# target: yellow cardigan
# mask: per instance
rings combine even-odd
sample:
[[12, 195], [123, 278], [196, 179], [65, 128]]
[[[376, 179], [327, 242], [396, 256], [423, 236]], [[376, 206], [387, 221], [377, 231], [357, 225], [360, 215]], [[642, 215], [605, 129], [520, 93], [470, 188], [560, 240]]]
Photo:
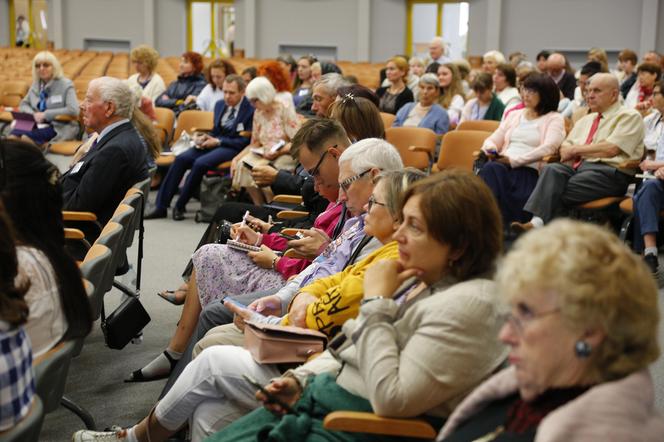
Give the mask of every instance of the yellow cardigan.
[[[362, 260], [348, 267], [341, 272], [319, 279], [304, 287], [299, 291], [314, 295], [318, 300], [307, 307], [306, 322], [307, 328], [321, 331], [329, 336], [333, 336], [340, 331], [342, 324], [347, 320], [356, 317], [359, 311], [360, 302], [363, 297], [363, 280], [366, 269], [374, 262], [387, 259], [392, 260], [398, 259], [398, 247], [396, 242], [392, 241], [379, 248]], [[281, 322], [285, 325], [289, 325], [288, 315]]]

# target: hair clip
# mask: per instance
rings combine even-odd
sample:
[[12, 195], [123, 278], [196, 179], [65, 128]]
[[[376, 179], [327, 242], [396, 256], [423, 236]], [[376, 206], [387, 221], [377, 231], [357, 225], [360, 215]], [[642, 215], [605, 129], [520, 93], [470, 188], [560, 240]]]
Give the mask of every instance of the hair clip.
[[352, 93], [347, 93], [342, 99], [342, 101], [345, 105], [347, 101], [348, 100], [349, 100], [354, 102], [355, 100], [354, 94]]

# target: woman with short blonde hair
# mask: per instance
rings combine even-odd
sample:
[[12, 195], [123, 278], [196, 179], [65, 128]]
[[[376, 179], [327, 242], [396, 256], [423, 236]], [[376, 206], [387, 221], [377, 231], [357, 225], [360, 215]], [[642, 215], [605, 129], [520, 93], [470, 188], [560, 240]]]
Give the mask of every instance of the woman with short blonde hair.
[[155, 71], [159, 58], [159, 53], [152, 47], [145, 45], [141, 45], [132, 49], [130, 55], [130, 60], [137, 72], [129, 77], [127, 81], [130, 85], [134, 84], [139, 86], [142, 91], [142, 95], [148, 97], [154, 102], [166, 89], [165, 83], [160, 75]]
[[386, 78], [390, 85], [377, 88], [376, 93], [380, 100], [379, 108], [381, 112], [396, 114], [401, 107], [407, 103], [414, 101], [414, 94], [408, 87], [408, 79], [409, 63], [403, 58], [398, 56], [388, 59], [386, 66]]

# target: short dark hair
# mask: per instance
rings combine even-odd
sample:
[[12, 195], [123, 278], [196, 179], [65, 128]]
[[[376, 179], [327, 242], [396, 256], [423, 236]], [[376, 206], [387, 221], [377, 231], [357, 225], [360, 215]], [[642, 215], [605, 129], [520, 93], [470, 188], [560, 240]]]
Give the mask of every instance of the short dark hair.
[[551, 54], [550, 51], [544, 50], [542, 50], [537, 54], [536, 59], [538, 61], [542, 58], [544, 58], [546, 60], [548, 59]]
[[412, 197], [420, 195], [420, 208], [430, 235], [439, 243], [449, 245], [453, 252], [461, 252], [460, 258], [450, 265], [450, 273], [461, 281], [487, 274], [494, 268], [494, 264], [502, 249], [502, 220], [494, 195], [482, 179], [470, 172], [458, 169], [449, 169], [423, 179], [411, 185], [405, 193], [401, 207]]
[[441, 64], [437, 62], [433, 62], [427, 66], [425, 70], [425, 73], [432, 73], [437, 74], [438, 68], [439, 68]]
[[240, 75], [235, 74], [231, 74], [226, 76], [226, 77], [223, 82], [231, 83], [235, 83], [238, 85], [239, 91], [244, 91], [246, 84], [244, 80]]
[[505, 63], [499, 63], [496, 68], [498, 70], [505, 76], [506, 80], [511, 87], [516, 87], [516, 72], [514, 68], [511, 64]]
[[493, 82], [491, 74], [484, 72], [480, 72], [475, 78], [470, 85], [472, 90], [477, 92], [478, 91], [482, 92], [488, 90], [493, 90]]
[[648, 72], [657, 76], [658, 81], [661, 75], [661, 67], [655, 64], [651, 63], [643, 63], [639, 65], [637, 69], [637, 73], [644, 72]]
[[589, 77], [598, 73], [605, 72], [604, 67], [601, 62], [595, 61], [590, 61], [583, 65], [580, 71], [580, 75], [585, 75]]
[[550, 112], [557, 111], [560, 99], [560, 91], [556, 83], [549, 75], [538, 73], [527, 77], [523, 84], [523, 88], [537, 92], [539, 96], [539, 102], [535, 109], [538, 115], [544, 115]]
[[241, 74], [244, 75], [246, 74], [250, 76], [252, 80], [253, 79], [256, 78], [257, 74], [257, 68], [253, 66], [251, 66], [244, 69]]
[[313, 152], [321, 151], [326, 147], [325, 144], [328, 140], [333, 139], [345, 145], [339, 147], [345, 148], [350, 144], [346, 133], [343, 127], [338, 121], [326, 118], [321, 118], [315, 117], [306, 121], [295, 134], [291, 141], [291, 155], [296, 156], [303, 145], [306, 145], [309, 150]]
[[637, 54], [633, 51], [629, 49], [623, 49], [618, 55], [618, 60], [623, 62], [627, 61], [631, 61], [635, 66], [637, 64], [638, 60]]
[[202, 56], [198, 53], [193, 51], [187, 51], [182, 54], [182, 58], [186, 59], [192, 64], [195, 74], [200, 74], [204, 67], [203, 60]]

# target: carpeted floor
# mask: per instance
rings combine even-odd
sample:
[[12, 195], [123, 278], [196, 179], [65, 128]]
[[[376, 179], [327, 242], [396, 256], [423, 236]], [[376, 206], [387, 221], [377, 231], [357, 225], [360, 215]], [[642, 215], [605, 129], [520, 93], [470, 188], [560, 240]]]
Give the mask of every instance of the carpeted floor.
[[[93, 333], [87, 338], [81, 355], [72, 361], [65, 393], [70, 398], [88, 410], [94, 418], [99, 429], [114, 425], [129, 426], [145, 416], [154, 404], [165, 381], [127, 384], [122, 381], [130, 372], [143, 366], [164, 349], [174, 329], [182, 307], [176, 307], [156, 296], [156, 292], [164, 289], [175, 288], [181, 283], [180, 275], [206, 226], [192, 221], [198, 203], [191, 202], [186, 221], [176, 222], [170, 219], [146, 221], [141, 301], [153, 319], [144, 330], [144, 342], [138, 345], [130, 344], [123, 350], [111, 350], [105, 346], [99, 324], [95, 324]], [[40, 441], [69, 441], [74, 431], [83, 428], [83, 423], [74, 415], [62, 407], [45, 418]], [[658, 408], [664, 412], [664, 357], [660, 357], [652, 369], [655, 380]], [[121, 297], [115, 288], [105, 296], [107, 310], [114, 308]], [[135, 242], [133, 248], [129, 253], [130, 262], [136, 262]], [[660, 312], [664, 313], [663, 306], [664, 290], [660, 290]], [[664, 343], [664, 328], [660, 327], [660, 343]], [[67, 162], [61, 158], [53, 158], [60, 166]], [[154, 201], [155, 193], [150, 194], [150, 200]]]

